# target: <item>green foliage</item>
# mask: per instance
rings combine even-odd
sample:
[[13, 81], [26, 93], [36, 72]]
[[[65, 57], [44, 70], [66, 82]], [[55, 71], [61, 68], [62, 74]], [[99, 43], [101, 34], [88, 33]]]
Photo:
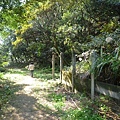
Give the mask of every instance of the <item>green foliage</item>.
[[93, 113], [91, 108], [85, 107], [83, 108], [80, 110], [76, 110], [78, 109], [72, 110], [73, 109], [69, 110], [68, 109], [68, 113], [67, 111], [65, 118], [64, 116], [62, 120], [106, 120], [104, 119], [99, 115], [97, 113]]
[[21, 5], [23, 3], [18, 0], [15, 0], [11, 2], [12, 1], [6, 0], [7, 1], [1, 0], [0, 3], [1, 10], [2, 9], [11, 9], [15, 7], [16, 5], [16, 7]]
[[[20, 62], [27, 61], [32, 58], [40, 64], [50, 65], [51, 61], [51, 57], [52, 49], [53, 47], [58, 56], [61, 51], [67, 54], [66, 59], [70, 60], [71, 49], [74, 49], [76, 53], [81, 53], [89, 49], [97, 49], [99, 52], [102, 44], [106, 48], [105, 41], [104, 41], [107, 36], [111, 36], [115, 38], [115, 39], [119, 39], [119, 11], [119, 0], [112, 1], [114, 0], [99, 1], [95, 0], [84, 0], [86, 1], [81, 0], [77, 1], [73, 0], [74, 1], [68, 0], [66, 4], [63, 0], [49, 1], [40, 1], [36, 0], [23, 3], [19, 1], [15, 0], [16, 1], [11, 3], [8, 1], [3, 4], [3, 0], [1, 3], [1, 11], [2, 21], [0, 25], [4, 34], [8, 33], [8, 38], [10, 39], [5, 39], [5, 41], [9, 41], [9, 44], [6, 44], [7, 50], [4, 51], [11, 54], [11, 58], [10, 59], [14, 62]], [[112, 51], [111, 47], [107, 47], [108, 51]]]
[[52, 74], [51, 70], [53, 69], [49, 68], [41, 68], [40, 70], [40, 68], [36, 70], [34, 74], [36, 76], [34, 77], [41, 78], [43, 80], [47, 80], [52, 79]]
[[[33, 92], [35, 98], [40, 101], [35, 103], [36, 107], [41, 110], [46, 111], [46, 113], [51, 115], [56, 114], [58, 114], [60, 119], [63, 120], [106, 120], [106, 117], [103, 117], [100, 115], [99, 115], [97, 110], [99, 110], [103, 112], [105, 116], [108, 111], [110, 111], [110, 108], [106, 106], [103, 102], [106, 102], [107, 98], [106, 100], [107, 97], [101, 96], [101, 97], [97, 99], [99, 100], [94, 102], [89, 100], [89, 98], [87, 98], [85, 94], [77, 93], [78, 94], [67, 93], [63, 93], [59, 91], [58, 91], [51, 93], [52, 92], [51, 89], [54, 90], [58, 89], [60, 87], [60, 89], [63, 87], [58, 86], [57, 87], [55, 83], [53, 80], [53, 84], [51, 84], [47, 83], [49, 88], [47, 90], [46, 86], [42, 85], [45, 87], [41, 88], [40, 89], [39, 85], [36, 85], [37, 88], [34, 89]], [[0, 108], [2, 112], [3, 110], [3, 106], [9, 102], [13, 97], [14, 93], [18, 90], [23, 90], [26, 85], [15, 85], [15, 83], [7, 80], [0, 80]], [[64, 108], [67, 102], [73, 102], [76, 106], [75, 101], [77, 97], [78, 102], [80, 103], [76, 109], [74, 107], [72, 110], [72, 108], [65, 111], [65, 109]], [[45, 68], [38, 71], [40, 72], [36, 74], [43, 74], [48, 73], [52, 70], [50, 69]], [[50, 101], [50, 107], [48, 107], [48, 104], [46, 105], [41, 104], [41, 100], [41, 99], [43, 97], [42, 102], [44, 98], [46, 101]], [[12, 71], [11, 74], [15, 72], [15, 70], [17, 74], [17, 71], [22, 73], [23, 72], [19, 69], [16, 69]], [[56, 110], [55, 111], [51, 108], [49, 108], [53, 105], [54, 106]], [[2, 75], [4, 74], [0, 74], [0, 79], [2, 79]], [[44, 92], [44, 94], [42, 93], [41, 95], [41, 92]], [[51, 88], [51, 85], [52, 85], [53, 88]], [[22, 78], [23, 80], [23, 75]], [[37, 94], [38, 96], [35, 95]], [[71, 97], [72, 99], [69, 98]], [[101, 102], [99, 101], [102, 100]], [[41, 96], [42, 94], [43, 96]], [[68, 103], [67, 105], [69, 105]], [[49, 93], [51, 94], [48, 94]], [[71, 101], [72, 100], [74, 101]], [[78, 108], [80, 109], [77, 109]], [[51, 112], [52, 110], [52, 113]]]
[[54, 102], [64, 102], [65, 100], [65, 96], [61, 94], [52, 93], [52, 94], [49, 95], [49, 96], [52, 100]]
[[[108, 83], [112, 83], [110, 82], [117, 84], [119, 84], [119, 82], [120, 81], [115, 79], [119, 78], [119, 73], [118, 75], [120, 68], [120, 60], [114, 56], [116, 56], [116, 53], [115, 55], [111, 54], [105, 54], [101, 57], [98, 57], [97, 62], [96, 60], [96, 64], [95, 67], [96, 65], [95, 71], [96, 69], [96, 74], [99, 80], [99, 76], [105, 76], [107, 77], [103, 79], [108, 79], [109, 80]], [[118, 81], [117, 83], [114, 81]], [[109, 73], [109, 77], [108, 75]]]
[[54, 105], [57, 110], [61, 110], [64, 105], [65, 107], [64, 101], [65, 103], [65, 96], [61, 94], [59, 94], [53, 93], [49, 95], [48, 98], [50, 98], [54, 103], [55, 101], [55, 105]]
[[[9, 102], [13, 95], [15, 91], [15, 89], [10, 87], [12, 86], [12, 83], [10, 81], [6, 80], [2, 79], [4, 80], [1, 79], [0, 82], [0, 109], [3, 110], [5, 105]], [[1, 76], [0, 77], [1, 78]]]
[[3, 73], [0, 73], [0, 79], [3, 79]]
[[76, 65], [76, 71], [79, 73], [83, 73], [90, 70], [90, 64], [89, 60], [86, 61], [82, 60], [81, 62], [77, 62]]
[[0, 67], [0, 72], [5, 72], [6, 70], [6, 68], [2, 67]]
[[[39, 78], [43, 80], [48, 80], [52, 79], [52, 68], [47, 67], [49, 68], [41, 67], [37, 69], [36, 68], [34, 74], [36, 78]], [[55, 77], [56, 79], [59, 78], [59, 72], [56, 68], [55, 73]]]
[[9, 62], [3, 62], [2, 65], [4, 67], [8, 66], [9, 64]]
[[[119, 84], [119, 80], [115, 80], [118, 79], [120, 78], [118, 77], [120, 77], [118, 73], [119, 73], [120, 67], [120, 61], [119, 57], [120, 59], [119, 44], [120, 46], [119, 37], [119, 33], [120, 29], [119, 28], [117, 29], [113, 32], [109, 32], [103, 33], [99, 36], [93, 37], [92, 35], [91, 39], [94, 40], [89, 44], [87, 45], [91, 48], [92, 48], [96, 49], [97, 53], [98, 57], [97, 55], [96, 66], [95, 64], [96, 70], [96, 76], [100, 76], [97, 79], [101, 81], [103, 78], [103, 82], [104, 80], [108, 80], [106, 82], [115, 84]], [[107, 40], [108, 38], [112, 40], [108, 41]], [[101, 75], [101, 79], [100, 77]]]
[[[62, 120], [107, 120], [105, 113], [109, 111], [110, 110], [108, 106], [106, 105], [105, 104], [106, 100], [108, 100], [108, 98], [104, 96], [102, 96], [98, 97], [98, 99], [94, 101], [95, 102], [89, 100], [86, 96], [85, 94], [80, 95], [78, 94], [77, 93], [80, 103], [80, 108], [78, 109], [68, 109], [65, 114], [62, 118]], [[103, 116], [99, 114], [98, 109], [103, 112], [104, 112], [104, 115]]]

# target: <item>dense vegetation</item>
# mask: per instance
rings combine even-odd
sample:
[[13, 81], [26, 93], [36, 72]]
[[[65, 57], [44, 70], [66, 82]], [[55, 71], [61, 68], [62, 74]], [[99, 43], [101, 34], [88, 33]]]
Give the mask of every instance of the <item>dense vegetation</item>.
[[[51, 62], [51, 58], [52, 52], [55, 52], [57, 60], [59, 60], [59, 56], [60, 52], [63, 52], [65, 56], [65, 63], [69, 63], [71, 58], [71, 51], [74, 50], [76, 54], [80, 54], [86, 51], [90, 51], [94, 49], [98, 52], [98, 61], [96, 65], [97, 78], [101, 80], [101, 81], [105, 80], [110, 83], [120, 85], [119, 77], [120, 77], [118, 73], [120, 69], [119, 49], [120, 29], [120, 4], [119, 0], [110, 0], [112, 1], [106, 0], [107, 1], [101, 0], [69, 0], [64, 2], [63, 0], [50, 1], [26, 0], [26, 2], [20, 2], [19, 0], [9, 1], [6, 0], [6, 2], [2, 0], [0, 3], [0, 29], [3, 43], [0, 47], [1, 50], [0, 55], [1, 60], [0, 63], [3, 66], [7, 65], [7, 63], [11, 63], [15, 62], [24, 63], [28, 62], [33, 59], [38, 65], [50, 66]], [[106, 41], [106, 37], [111, 37], [111, 41]], [[104, 72], [104, 76], [100, 77], [102, 76]]]
[[[62, 120], [110, 120], [108, 119], [115, 120], [119, 120], [119, 116], [120, 116], [119, 112], [120, 108], [119, 107], [112, 99], [107, 96], [100, 95], [96, 97], [95, 101], [93, 101], [84, 93], [78, 93], [76, 94], [66, 91], [65, 88], [56, 81], [49, 80], [52, 78], [51, 71], [51, 69], [46, 68], [42, 68], [38, 70], [35, 70], [34, 75], [36, 79], [35, 81], [40, 81], [38, 82], [40, 83], [36, 82], [37, 85], [33, 84], [30, 85], [35, 86], [32, 89], [32, 93], [26, 94], [21, 94], [21, 90], [25, 92], [25, 85], [27, 88], [26, 84], [15, 84], [16, 78], [18, 82], [23, 81], [27, 81], [25, 78], [30, 76], [27, 76], [28, 72], [29, 71], [24, 68], [20, 69], [14, 69], [16, 68], [13, 69], [8, 69], [10, 70], [3, 74], [0, 74], [0, 119], [2, 120], [7, 119], [6, 117], [8, 114], [8, 118], [13, 116], [12, 115], [14, 114], [14, 110], [10, 108], [13, 105], [15, 110], [17, 111], [18, 109], [21, 114], [25, 112], [26, 114], [26, 111], [21, 111], [22, 105], [25, 110], [26, 110], [25, 103], [24, 103], [26, 99], [28, 100], [26, 101], [28, 105], [33, 106], [29, 103], [31, 103], [30, 99], [27, 99], [31, 96], [28, 94], [30, 94], [34, 95], [34, 99], [36, 98], [38, 99], [34, 103], [37, 107], [37, 111], [39, 110], [44, 112], [44, 116], [47, 112], [47, 116], [55, 116], [61, 119]], [[30, 116], [33, 109], [33, 107], [28, 107], [28, 113], [30, 110]], [[17, 101], [16, 100], [17, 96], [19, 96], [20, 94], [19, 100]], [[59, 77], [59, 74], [57, 74], [56, 77]], [[19, 105], [20, 103], [21, 107], [19, 109]], [[36, 113], [34, 117], [35, 119], [36, 117]], [[17, 105], [15, 107], [16, 101]], [[32, 102], [33, 104], [33, 99], [32, 98]], [[12, 101], [13, 104], [12, 105], [11, 102]], [[39, 83], [41, 86], [38, 85]], [[55, 111], [52, 110], [55, 109]], [[19, 95], [17, 94], [20, 93]]]
[[[25, 67], [31, 60], [35, 62], [38, 68], [42, 66], [47, 67], [47, 69], [39, 69], [35, 71], [35, 77], [40, 79], [44, 81], [52, 78], [51, 71], [51, 61], [52, 53], [55, 52], [56, 63], [59, 67], [59, 56], [62, 51], [64, 54], [64, 65], [70, 65], [71, 59], [71, 54], [73, 50], [78, 58], [77, 61], [78, 68], [84, 69], [85, 72], [90, 70], [90, 61], [88, 60], [88, 56], [80, 62], [78, 59], [80, 60], [81, 54], [86, 52], [86, 50], [89, 54], [92, 50], [96, 50], [97, 56], [95, 66], [95, 78], [100, 81], [106, 82], [111, 84], [120, 85], [120, 77], [119, 73], [120, 69], [120, 0], [55, 0], [0, 0], [0, 72], [10, 72], [10, 74], [17, 72], [20, 74], [26, 74], [26, 70], [20, 71], [13, 70], [9, 70], [5, 68], [9, 66]], [[65, 93], [59, 94], [53, 93], [48, 95], [46, 99], [51, 100], [59, 114], [62, 114], [62, 119], [68, 120], [87, 119], [98, 120], [107, 119], [116, 119], [120, 116], [117, 115], [113, 117], [114, 115], [111, 109], [115, 105], [109, 107], [103, 103], [108, 104], [110, 99], [112, 102], [112, 99], [99, 96], [95, 102], [92, 101], [83, 94], [77, 97], [81, 104], [79, 109], [69, 109], [68, 111], [64, 111], [64, 115], [62, 109], [69, 96], [76, 101], [76, 96], [72, 94], [70, 95], [64, 92]], [[14, 95], [20, 86], [14, 85], [10, 80], [2, 78], [5, 73], [0, 73], [0, 115], [5, 109], [6, 111], [6, 106]], [[34, 91], [39, 95], [40, 90]], [[57, 78], [60, 75], [56, 74]]]

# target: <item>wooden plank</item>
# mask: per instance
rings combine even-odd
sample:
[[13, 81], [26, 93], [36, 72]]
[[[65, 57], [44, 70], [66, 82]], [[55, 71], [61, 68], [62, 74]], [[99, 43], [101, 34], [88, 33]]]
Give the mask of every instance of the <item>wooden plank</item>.
[[75, 88], [75, 81], [76, 69], [76, 59], [74, 50], [72, 50], [72, 92], [74, 92]]
[[53, 52], [52, 57], [52, 78], [54, 81], [55, 77], [55, 56]]
[[94, 75], [95, 69], [93, 68], [95, 68], [96, 54], [94, 50], [93, 50], [91, 54], [91, 99], [94, 100], [94, 97], [95, 87], [94, 80], [95, 82]]
[[60, 80], [62, 84], [62, 78], [63, 80], [62, 76], [63, 64], [63, 53], [60, 53]]
[[113, 85], [105, 83], [99, 82], [97, 80], [95, 90], [100, 93], [106, 95], [111, 96], [109, 97], [115, 98], [119, 100], [120, 100], [120, 86]]

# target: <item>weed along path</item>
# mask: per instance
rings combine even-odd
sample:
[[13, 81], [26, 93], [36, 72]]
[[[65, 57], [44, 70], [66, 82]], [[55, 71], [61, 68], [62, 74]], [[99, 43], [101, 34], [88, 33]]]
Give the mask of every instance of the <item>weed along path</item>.
[[9, 86], [13, 92], [12, 98], [10, 100], [2, 109], [2, 115], [0, 116], [0, 120], [61, 120], [61, 116], [66, 112], [64, 111], [70, 108], [76, 108], [76, 104], [74, 104], [74, 102], [68, 98], [70, 100], [65, 100], [65, 96], [61, 94], [59, 94], [59, 91], [62, 91], [63, 89], [61, 90], [58, 84], [58, 81], [48, 80], [41, 80], [37, 78], [32, 78], [28, 75], [17, 74], [11, 73], [6, 73], [4, 76], [5, 79], [9, 79], [11, 81], [12, 85], [13, 86]]
[[42, 70], [35, 71], [35, 74], [36, 78], [31, 78], [28, 73], [29, 72], [24, 70], [18, 69], [13, 69], [5, 73], [4, 73], [0, 83], [0, 120], [79, 120], [90, 120], [90, 119], [94, 120], [98, 119], [99, 120], [120, 120], [120, 107], [111, 99], [107, 97], [103, 96], [96, 96], [96, 101], [94, 102], [89, 99], [84, 93], [76, 94], [66, 91], [63, 86], [59, 84], [60, 80], [54, 80], [50, 79], [51, 72], [50, 70], [50, 74], [46, 69]]

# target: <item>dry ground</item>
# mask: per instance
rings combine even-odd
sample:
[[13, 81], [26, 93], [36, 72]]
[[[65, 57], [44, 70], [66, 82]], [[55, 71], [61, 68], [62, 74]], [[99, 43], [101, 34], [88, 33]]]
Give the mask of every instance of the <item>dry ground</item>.
[[[11, 73], [13, 74], [7, 73], [4, 77], [7, 79], [11, 80], [13, 83], [12, 89], [16, 89], [14, 90], [16, 91], [12, 99], [6, 104], [5, 108], [6, 109], [2, 108], [2, 115], [0, 116], [0, 120], [61, 120], [62, 116], [65, 114], [66, 110], [70, 109], [71, 108], [75, 108], [80, 109], [79, 107], [81, 103], [85, 105], [88, 101], [89, 100], [85, 97], [82, 98], [82, 101], [81, 101], [80, 101], [79, 96], [73, 97], [74, 96], [73, 93], [71, 93], [67, 91], [65, 91], [65, 89], [57, 84], [61, 81], [57, 80], [49, 80], [47, 81], [36, 78], [32, 78], [28, 75], [17, 74]], [[117, 115], [115, 113], [119, 114], [120, 112], [120, 107], [116, 104], [113, 102], [111, 102], [107, 101], [107, 102], [103, 104], [107, 104], [113, 111], [110, 111], [108, 114], [108, 120], [119, 120], [119, 119]], [[65, 95], [65, 99], [64, 104], [62, 107], [60, 106], [56, 106], [56, 104], [51, 97], [55, 94], [61, 94]], [[96, 105], [95, 107], [94, 105], [90, 107], [92, 107], [96, 109], [98, 109]], [[116, 119], [116, 115], [117, 117], [118, 119]], [[104, 113], [99, 112], [102, 114]]]
[[63, 115], [65, 110], [70, 108], [77, 107], [74, 101], [68, 97], [68, 100], [65, 101], [65, 106], [63, 107], [63, 111], [61, 111], [61, 112], [55, 109], [55, 105], [52, 100], [51, 102], [48, 98], [49, 94], [50, 94], [54, 92], [59, 92], [59, 87], [55, 85], [58, 84], [59, 81], [55, 80], [54, 82], [53, 80], [45, 81], [35, 78], [31, 78], [29, 75], [25, 76], [18, 74], [6, 74], [4, 78], [9, 79], [18, 87], [14, 89], [18, 89], [11, 101], [7, 104], [7, 111], [6, 108], [1, 118], [1, 120], [60, 120], [61, 116]]

